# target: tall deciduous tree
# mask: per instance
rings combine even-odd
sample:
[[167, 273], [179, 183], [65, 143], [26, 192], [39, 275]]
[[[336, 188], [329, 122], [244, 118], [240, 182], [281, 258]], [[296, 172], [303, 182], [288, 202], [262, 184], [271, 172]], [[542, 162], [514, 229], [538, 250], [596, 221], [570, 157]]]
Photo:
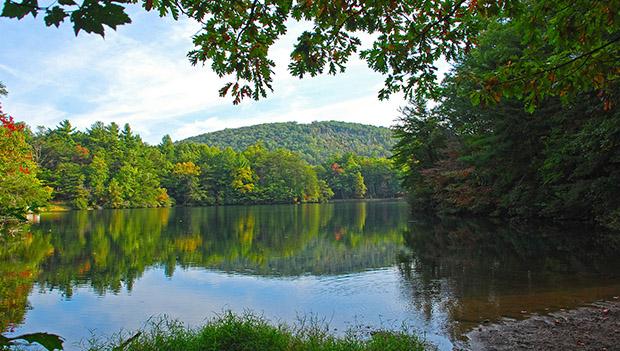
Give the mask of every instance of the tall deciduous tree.
[[0, 106], [0, 180], [0, 220], [4, 217], [22, 217], [26, 212], [46, 204], [50, 196], [51, 189], [44, 187], [36, 176], [38, 168], [32, 157], [32, 149], [26, 140], [25, 124], [15, 123], [12, 117], [4, 113]]
[[[444, 83], [445, 97], [438, 106], [430, 110], [418, 105], [405, 109], [403, 118], [396, 130], [399, 141], [395, 149], [394, 161], [404, 169], [404, 185], [408, 190], [414, 206], [446, 212], [464, 212], [526, 218], [537, 217], [594, 221], [609, 227], [620, 229], [620, 108], [608, 109], [601, 101], [601, 92], [588, 90], [566, 97], [565, 101], [558, 97], [545, 97], [542, 106], [531, 113], [526, 111], [528, 104], [514, 97], [504, 99], [493, 105], [473, 106], [469, 100], [472, 93], [476, 93], [476, 82], [466, 80], [472, 72], [488, 72], [508, 56], [518, 55], [527, 48], [521, 42], [519, 33], [511, 22], [492, 28], [471, 55], [464, 59]], [[609, 95], [617, 101], [620, 91], [617, 81], [610, 85]]]

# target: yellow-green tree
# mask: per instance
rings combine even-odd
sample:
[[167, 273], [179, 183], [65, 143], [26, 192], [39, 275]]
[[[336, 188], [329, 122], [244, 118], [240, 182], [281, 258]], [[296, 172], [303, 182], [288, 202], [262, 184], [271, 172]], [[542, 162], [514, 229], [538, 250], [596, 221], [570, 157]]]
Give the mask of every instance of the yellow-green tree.
[[190, 161], [186, 162], [181, 162], [177, 163], [173, 166], [171, 174], [172, 182], [171, 193], [177, 204], [182, 205], [198, 204], [205, 196], [204, 192], [201, 188], [199, 182], [199, 177], [201, 173], [200, 167]]

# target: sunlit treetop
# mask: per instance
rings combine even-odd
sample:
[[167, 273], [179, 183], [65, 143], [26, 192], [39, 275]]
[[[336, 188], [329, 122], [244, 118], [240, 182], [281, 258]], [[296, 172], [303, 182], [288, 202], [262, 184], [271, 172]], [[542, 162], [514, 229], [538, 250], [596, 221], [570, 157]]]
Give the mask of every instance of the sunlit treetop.
[[[378, 94], [380, 100], [402, 91], [405, 99], [438, 97], [437, 61], [443, 58], [449, 62], [457, 62], [474, 49], [490, 23], [512, 24], [521, 34], [522, 42], [526, 49], [521, 57], [509, 57], [500, 65], [472, 78], [479, 87], [479, 94], [472, 97], [474, 101], [497, 101], [505, 96], [517, 97], [534, 106], [546, 96], [564, 96], [576, 91], [599, 90], [604, 100], [609, 86], [620, 76], [618, 65], [620, 32], [619, 25], [620, 0], [393, 0], [360, 1], [356, 0], [120, 0], [59, 0], [49, 5], [40, 4], [37, 0], [5, 0], [2, 16], [21, 19], [29, 14], [42, 14], [46, 25], [57, 26], [67, 20], [71, 22], [76, 34], [82, 31], [104, 35], [106, 26], [112, 28], [132, 22], [124, 10], [127, 4], [139, 2], [145, 10], [174, 17], [187, 16], [201, 23], [203, 29], [193, 37], [195, 48], [187, 54], [192, 64], [209, 64], [217, 74], [231, 79], [220, 91], [221, 96], [231, 95], [235, 104], [247, 97], [259, 99], [272, 90], [274, 61], [269, 57], [269, 48], [286, 32], [289, 19], [310, 21], [313, 27], [299, 36], [290, 56], [289, 72], [300, 78], [324, 73], [333, 74], [344, 71], [348, 61], [354, 53], [366, 61], [369, 67], [385, 76], [385, 84]], [[373, 42], [361, 49], [361, 33], [370, 33]]]

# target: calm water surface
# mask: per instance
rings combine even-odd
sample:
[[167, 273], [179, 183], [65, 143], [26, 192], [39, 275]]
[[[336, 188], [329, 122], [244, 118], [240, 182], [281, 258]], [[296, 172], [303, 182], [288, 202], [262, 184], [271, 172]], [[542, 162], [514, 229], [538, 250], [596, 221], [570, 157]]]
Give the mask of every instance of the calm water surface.
[[588, 228], [520, 227], [459, 219], [434, 219], [410, 216], [406, 203], [398, 201], [380, 201], [298, 205], [86, 211], [43, 214], [23, 240], [6, 241], [0, 245], [0, 329], [18, 332], [47, 331], [65, 336], [68, 349], [78, 349], [78, 342], [94, 333], [108, 335], [123, 329], [137, 329], [152, 316], [168, 315], [195, 326], [225, 310], [258, 312], [275, 321], [294, 322], [302, 316], [318, 318], [340, 331], [349, 328], [400, 328], [403, 321], [445, 351], [462, 341], [462, 334], [485, 320], [495, 321], [505, 317], [519, 318], [577, 306], [620, 295], [620, 236], [600, 233]]

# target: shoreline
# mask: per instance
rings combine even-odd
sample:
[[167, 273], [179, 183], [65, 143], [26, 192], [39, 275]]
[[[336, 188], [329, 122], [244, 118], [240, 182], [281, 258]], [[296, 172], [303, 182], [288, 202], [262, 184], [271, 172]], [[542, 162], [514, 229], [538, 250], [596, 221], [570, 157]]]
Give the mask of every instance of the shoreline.
[[456, 349], [463, 350], [486, 350], [490, 351], [519, 350], [543, 350], [560, 351], [576, 349], [583, 350], [618, 350], [620, 337], [620, 301], [618, 296], [609, 301], [599, 301], [585, 306], [570, 310], [562, 310], [544, 315], [536, 315], [523, 320], [508, 319], [492, 324], [479, 326], [465, 335], [468, 341]]
[[404, 197], [396, 197], [392, 198], [379, 198], [357, 199], [333, 199], [328, 201], [322, 202], [281, 202], [266, 203], [226, 204], [198, 205], [184, 206], [186, 205], [178, 205], [155, 207], [129, 207], [117, 208], [101, 207], [97, 208], [93, 207], [89, 207], [84, 209], [80, 209], [72, 208], [64, 203], [53, 203], [40, 209], [38, 213], [52, 213], [76, 211], [87, 211], [110, 210], [150, 209], [161, 208], [198, 208], [221, 207], [248, 206], [262, 206], [285, 205], [323, 204], [350, 202], [372, 202], [395, 201], [404, 201]]

